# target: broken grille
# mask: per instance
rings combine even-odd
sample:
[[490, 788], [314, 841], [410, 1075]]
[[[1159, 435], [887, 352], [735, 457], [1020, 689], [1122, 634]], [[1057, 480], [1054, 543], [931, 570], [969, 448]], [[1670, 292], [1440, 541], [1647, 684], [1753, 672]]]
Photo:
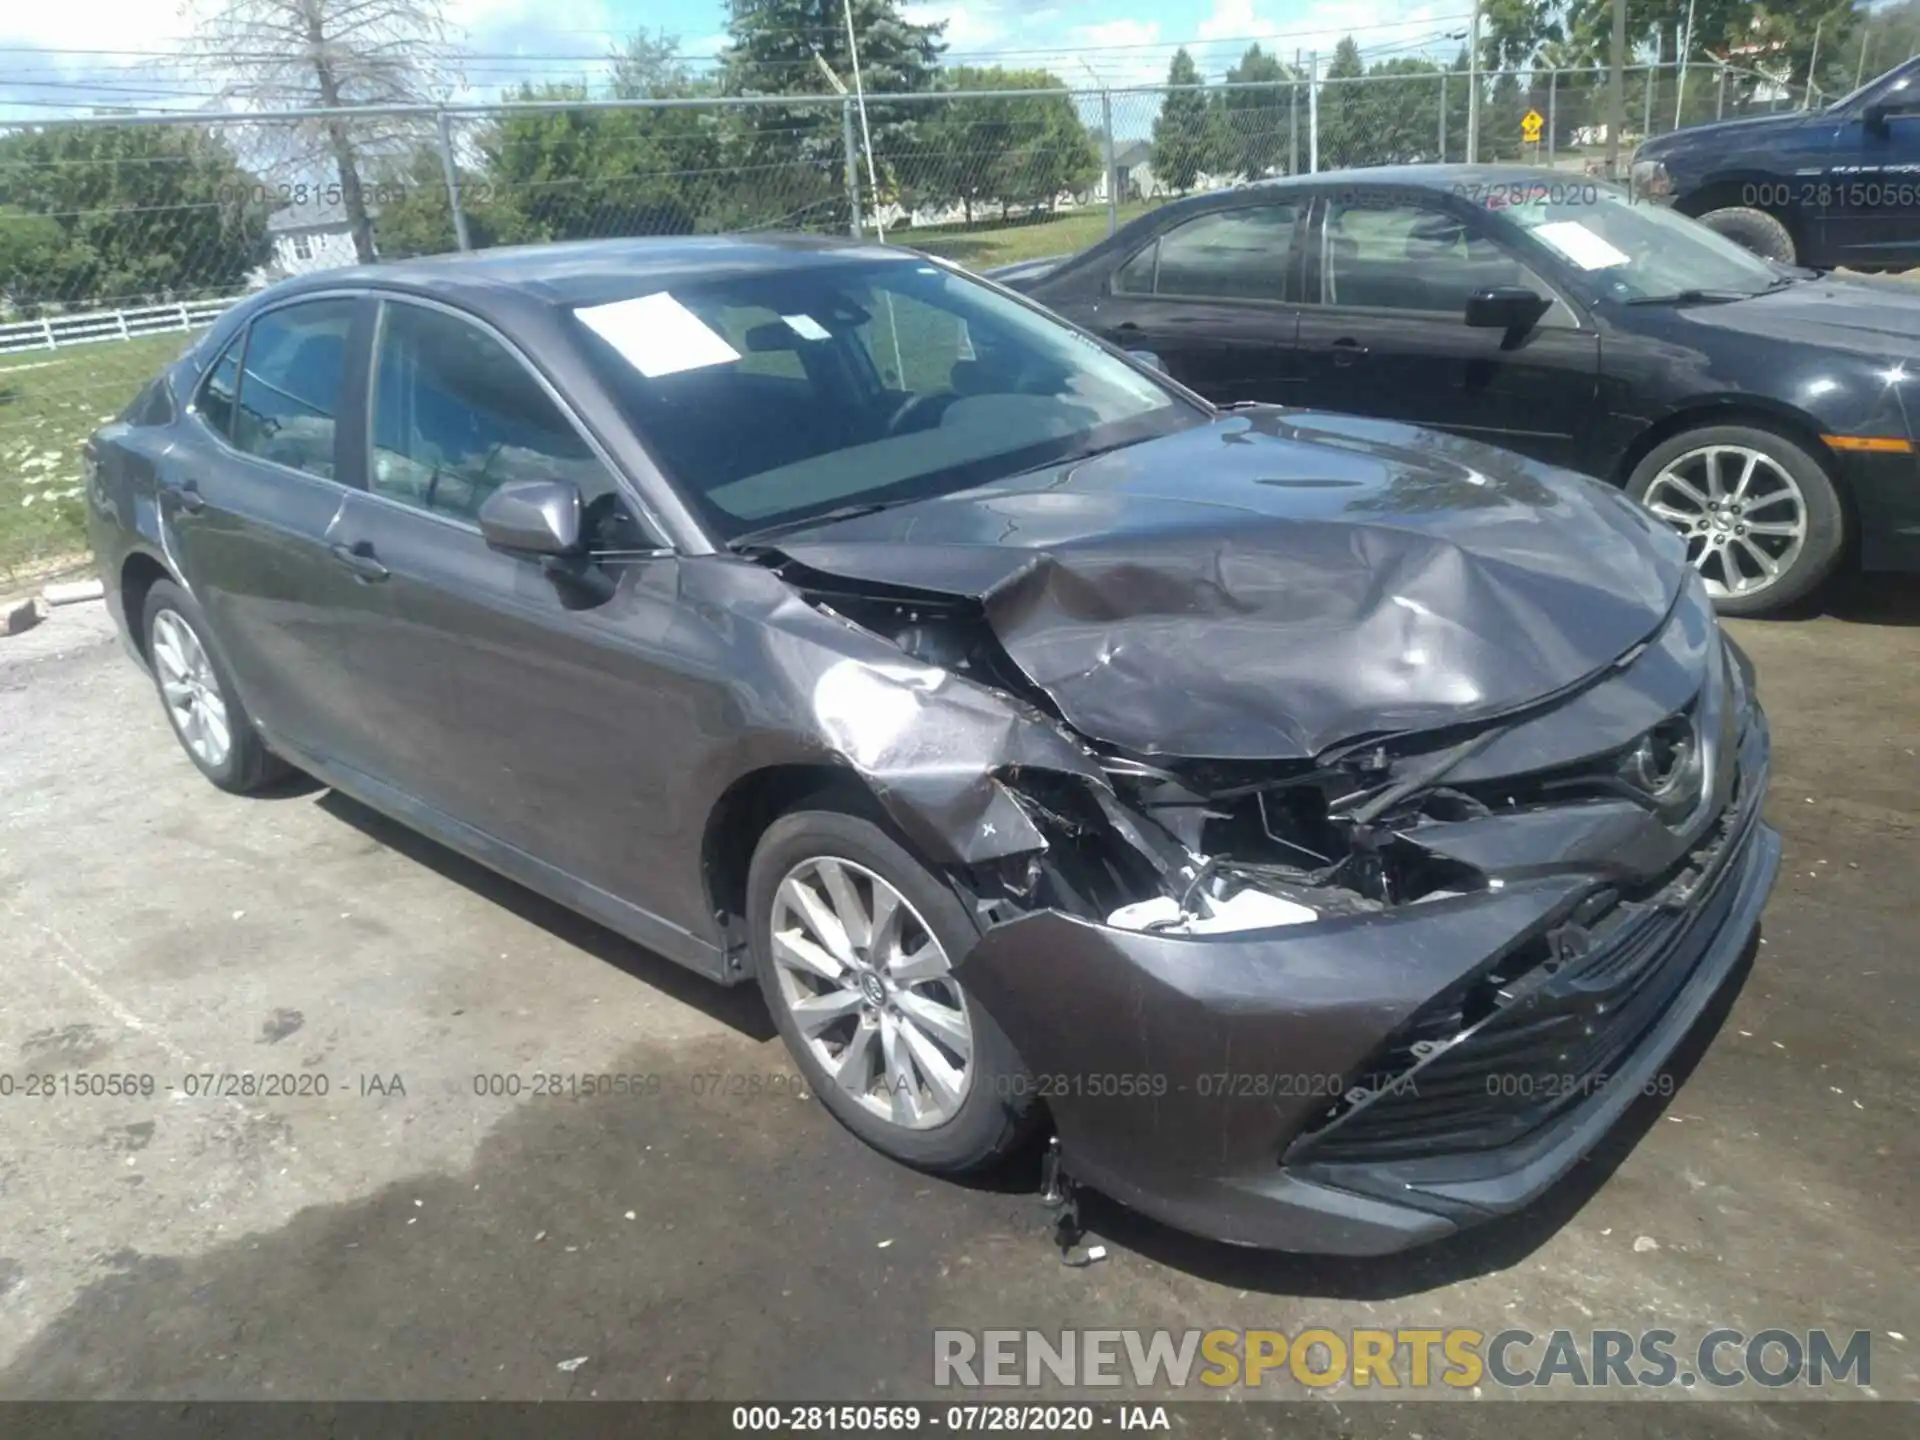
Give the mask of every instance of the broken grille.
[[1646, 901], [1616, 902], [1603, 893], [1604, 916], [1582, 911], [1586, 923], [1562, 927], [1537, 942], [1532, 965], [1480, 994], [1452, 995], [1428, 1006], [1400, 1031], [1368, 1073], [1395, 1077], [1364, 1098], [1337, 1107], [1293, 1144], [1287, 1163], [1354, 1164], [1493, 1150], [1514, 1143], [1578, 1104], [1605, 1091], [1608, 1076], [1666, 1009], [1724, 923], [1737, 895], [1738, 858], [1752, 841], [1759, 810], [1757, 789], [1736, 799], [1707, 843], [1687, 857], [1665, 889]]

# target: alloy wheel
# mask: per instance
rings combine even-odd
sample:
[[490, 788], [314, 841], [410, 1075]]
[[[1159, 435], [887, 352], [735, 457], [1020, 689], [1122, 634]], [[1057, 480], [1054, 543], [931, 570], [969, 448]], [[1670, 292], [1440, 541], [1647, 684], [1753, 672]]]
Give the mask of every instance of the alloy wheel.
[[226, 762], [231, 749], [231, 731], [227, 711], [208, 655], [192, 628], [174, 610], [162, 610], [153, 623], [151, 648], [167, 714], [182, 743], [206, 767], [217, 770]]
[[1799, 485], [1781, 464], [1763, 451], [1739, 445], [1712, 445], [1686, 452], [1665, 465], [1648, 486], [1642, 502], [1684, 537], [1689, 563], [1701, 573], [1709, 594], [1716, 598], [1751, 596], [1770, 588], [1794, 568], [1808, 535], [1808, 507]]
[[834, 1083], [877, 1117], [909, 1129], [929, 1129], [953, 1119], [965, 1100], [972, 1077], [973, 1037], [964, 999], [941, 943], [906, 897], [878, 874], [849, 860], [824, 856], [803, 861], [788, 872], [775, 891], [771, 920], [771, 950], [778, 993], [806, 1046]]

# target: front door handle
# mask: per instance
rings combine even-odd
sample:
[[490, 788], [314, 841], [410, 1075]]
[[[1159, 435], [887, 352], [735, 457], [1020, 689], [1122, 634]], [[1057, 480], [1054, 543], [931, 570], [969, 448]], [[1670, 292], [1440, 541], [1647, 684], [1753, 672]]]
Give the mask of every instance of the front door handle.
[[391, 573], [375, 556], [371, 542], [362, 540], [349, 545], [344, 543], [335, 543], [330, 546], [330, 552], [335, 560], [353, 573], [358, 579], [368, 582], [384, 581]]
[[1350, 337], [1344, 337], [1333, 342], [1331, 348], [1336, 366], [1350, 366], [1367, 355], [1369, 347]]

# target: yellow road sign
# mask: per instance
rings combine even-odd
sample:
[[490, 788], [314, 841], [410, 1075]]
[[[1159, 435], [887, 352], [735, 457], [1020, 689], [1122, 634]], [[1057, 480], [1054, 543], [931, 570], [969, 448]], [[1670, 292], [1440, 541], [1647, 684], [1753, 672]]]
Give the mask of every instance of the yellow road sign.
[[1536, 111], [1530, 109], [1521, 121], [1523, 140], [1534, 144], [1540, 140], [1545, 119]]

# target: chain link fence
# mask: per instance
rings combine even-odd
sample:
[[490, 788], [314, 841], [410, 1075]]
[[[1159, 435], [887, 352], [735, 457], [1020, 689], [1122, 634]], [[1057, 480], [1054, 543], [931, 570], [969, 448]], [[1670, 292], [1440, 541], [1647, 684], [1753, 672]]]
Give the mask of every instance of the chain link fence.
[[[1166, 198], [1276, 175], [1469, 157], [1469, 75], [1408, 67], [1411, 73], [1266, 84], [1093, 90], [960, 91], [867, 98], [865, 125], [852, 99], [836, 95], [604, 101], [558, 99], [477, 106], [210, 116], [101, 116], [0, 127], [0, 571], [74, 546], [79, 532], [79, 445], [226, 304], [281, 277], [354, 263], [500, 245], [603, 237], [792, 230], [885, 237], [980, 267], [1079, 250]], [[1475, 150], [1480, 161], [1517, 160], [1597, 172], [1606, 151], [1607, 74], [1590, 71], [1482, 73]], [[1726, 67], [1665, 65], [1628, 71], [1622, 158], [1645, 136], [1716, 118], [1801, 107], [1801, 93], [1761, 75]]]

